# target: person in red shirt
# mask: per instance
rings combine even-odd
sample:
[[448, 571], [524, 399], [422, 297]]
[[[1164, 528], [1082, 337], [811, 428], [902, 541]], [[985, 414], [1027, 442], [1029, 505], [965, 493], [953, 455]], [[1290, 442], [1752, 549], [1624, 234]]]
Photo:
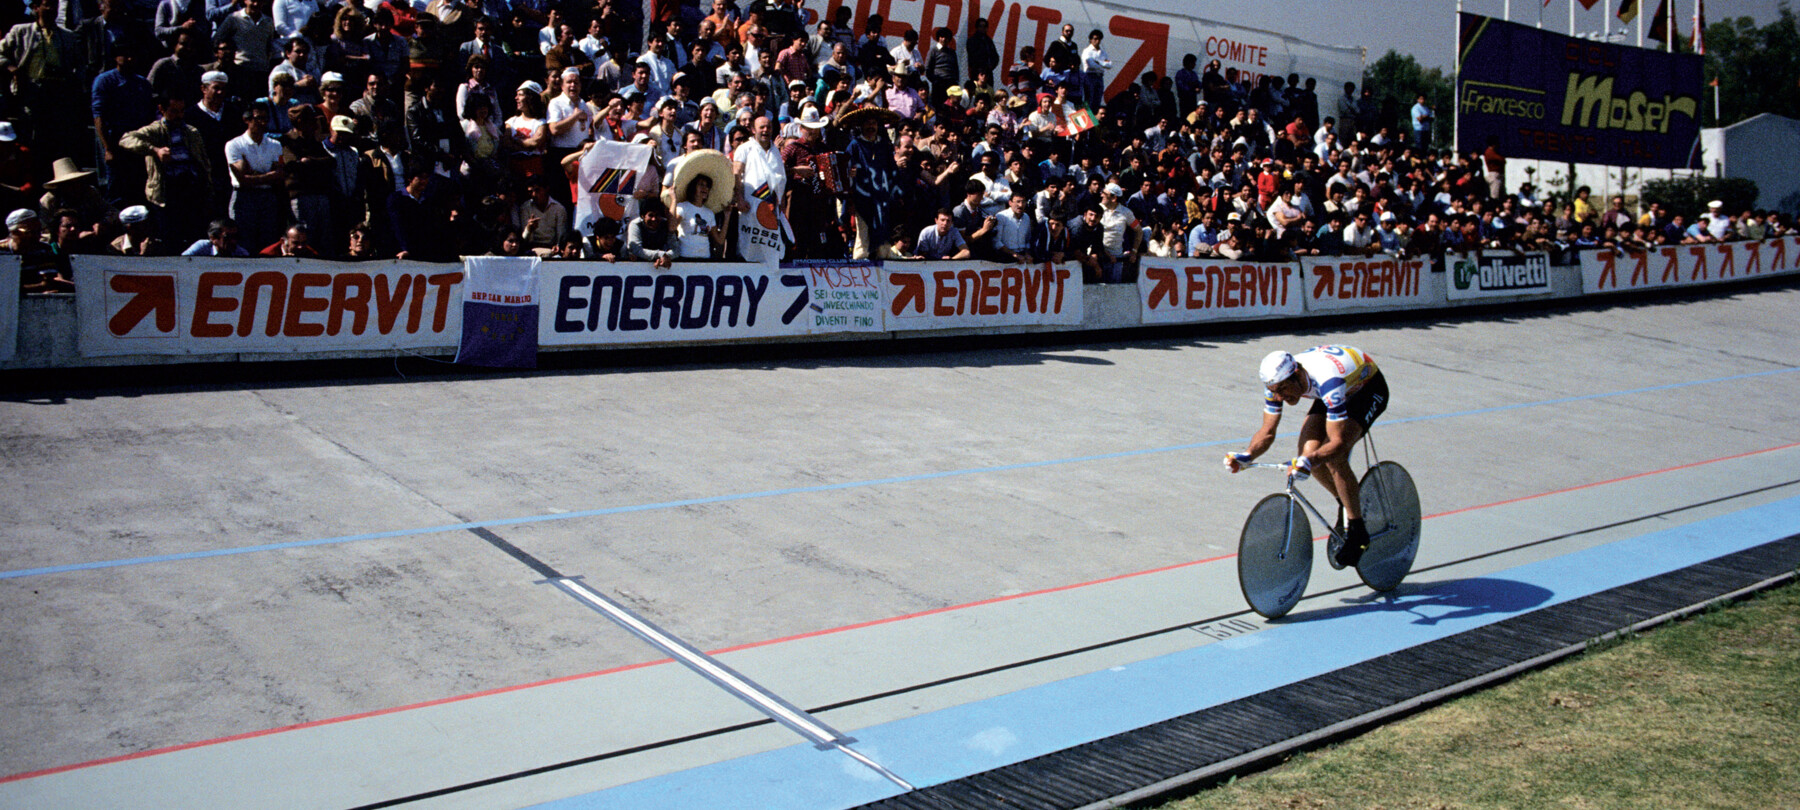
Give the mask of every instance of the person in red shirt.
[[283, 238], [259, 251], [258, 255], [264, 257], [318, 258], [318, 252], [309, 245], [310, 231], [305, 225], [296, 223], [288, 228]]

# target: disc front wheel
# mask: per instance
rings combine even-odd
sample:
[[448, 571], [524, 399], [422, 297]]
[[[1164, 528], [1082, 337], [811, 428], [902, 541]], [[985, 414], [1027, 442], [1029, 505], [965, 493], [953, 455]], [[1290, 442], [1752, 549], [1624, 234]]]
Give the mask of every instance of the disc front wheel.
[[1309, 524], [1303, 510], [1284, 494], [1272, 494], [1262, 499], [1251, 511], [1240, 536], [1238, 564], [1242, 592], [1252, 609], [1263, 617], [1273, 619], [1286, 614], [1301, 599], [1310, 577], [1313, 551]]

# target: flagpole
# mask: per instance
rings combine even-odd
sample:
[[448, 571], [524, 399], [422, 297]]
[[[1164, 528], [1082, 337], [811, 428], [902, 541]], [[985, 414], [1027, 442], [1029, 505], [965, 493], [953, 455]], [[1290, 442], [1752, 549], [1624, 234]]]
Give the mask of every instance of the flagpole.
[[1569, 36], [1574, 37], [1576, 30], [1575, 0], [1568, 0], [1569, 16], [1569, 27], [1568, 32]]
[[1642, 0], [1636, 0], [1639, 4], [1637, 13], [1635, 17], [1637, 32], [1637, 48], [1644, 48], [1644, 38], [1645, 34], [1644, 27], [1644, 17], [1642, 5]]
[[1459, 83], [1460, 79], [1461, 33], [1461, 18], [1463, 11], [1463, 0], [1457, 0], [1456, 9], [1456, 32], [1452, 39], [1453, 52], [1450, 64], [1452, 71], [1452, 84], [1454, 96], [1452, 110], [1453, 119], [1452, 134], [1452, 154], [1460, 154], [1460, 142], [1458, 137], [1461, 89]]

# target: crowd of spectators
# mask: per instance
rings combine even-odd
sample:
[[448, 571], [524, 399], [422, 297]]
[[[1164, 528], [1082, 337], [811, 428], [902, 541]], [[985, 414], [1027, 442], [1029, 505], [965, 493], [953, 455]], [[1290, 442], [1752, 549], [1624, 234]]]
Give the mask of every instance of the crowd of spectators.
[[[893, 34], [879, 15], [853, 23], [847, 3], [824, 20], [797, 0], [670, 0], [645, 22], [638, 3], [588, 0], [33, 0], [0, 42], [0, 210], [8, 211], [5, 250], [25, 256], [26, 291], [71, 290], [67, 257], [82, 254], [310, 257], [443, 261], [483, 254], [656, 261], [744, 259], [736, 222], [766, 204], [778, 212], [787, 258], [975, 258], [1012, 262], [1079, 261], [1089, 282], [1131, 281], [1144, 255], [1283, 261], [1297, 256], [1382, 253], [1433, 256], [1478, 248], [1556, 251], [1760, 237], [1787, 232], [1778, 216], [1713, 209], [1692, 224], [1657, 207], [1634, 213], [1616, 196], [1603, 211], [1583, 188], [1566, 201], [1504, 188], [1504, 157], [1492, 148], [1460, 155], [1431, 143], [1433, 113], [1421, 96], [1404, 117], [1378, 103], [1371, 87], [1319, 90], [1314, 78], [1254, 76], [1186, 55], [1176, 73], [1113, 79], [1103, 33], [1067, 26], [1043, 49], [1001, 55], [980, 18], [966, 29]], [[653, 145], [652, 177], [666, 185], [689, 156], [711, 149], [729, 157], [730, 173], [699, 173], [679, 190], [644, 182], [635, 218], [575, 227], [577, 164], [592, 142], [613, 140]]]

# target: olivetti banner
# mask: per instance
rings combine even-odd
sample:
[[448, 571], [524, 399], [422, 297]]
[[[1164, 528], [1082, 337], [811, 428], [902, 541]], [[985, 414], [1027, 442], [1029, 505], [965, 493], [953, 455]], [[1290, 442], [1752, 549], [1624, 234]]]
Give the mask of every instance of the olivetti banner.
[[1464, 153], [1481, 151], [1493, 142], [1504, 157], [1637, 167], [1690, 168], [1698, 166], [1699, 113], [1702, 96], [1702, 60], [1698, 56], [1611, 45], [1549, 33], [1533, 27], [1462, 13], [1456, 112], [1458, 145]]

